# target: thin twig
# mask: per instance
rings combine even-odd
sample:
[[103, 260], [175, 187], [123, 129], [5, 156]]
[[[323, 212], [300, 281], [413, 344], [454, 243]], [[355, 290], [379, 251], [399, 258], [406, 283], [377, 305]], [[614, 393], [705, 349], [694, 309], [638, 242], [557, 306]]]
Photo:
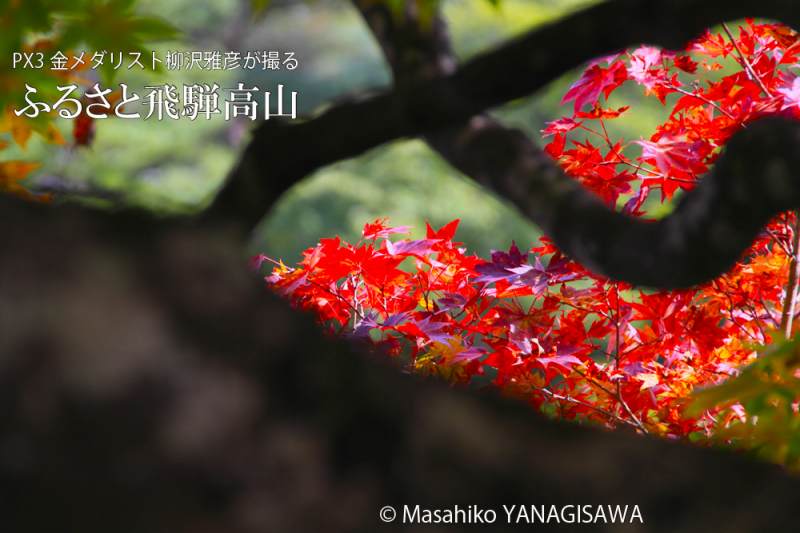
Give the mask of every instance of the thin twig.
[[621, 392], [621, 387], [619, 381], [617, 381], [617, 396], [618, 400], [635, 424], [643, 433], [648, 434], [649, 432], [646, 428], [642, 422], [632, 410], [627, 403], [623, 398]]
[[553, 399], [575, 404], [578, 405], [589, 408], [609, 418], [621, 423], [635, 427], [639, 427], [633, 422], [623, 418], [607, 410], [591, 404], [582, 400], [567, 395], [563, 395], [553, 392], [544, 387], [536, 389]]
[[738, 45], [726, 23], [722, 23], [722, 26], [740, 58], [747, 73], [750, 78], [757, 83], [766, 96], [772, 97], [772, 95], [758, 75], [755, 72], [753, 67], [741, 50]]
[[785, 252], [787, 256], [791, 256], [792, 252], [790, 248], [781, 240], [780, 240], [779, 236], [775, 234], [772, 230], [765, 226], [765, 231], [780, 248]]
[[785, 292], [780, 326], [782, 331], [787, 339], [792, 336], [792, 329], [797, 301], [798, 283], [800, 280], [800, 212], [795, 211], [796, 218], [793, 230], [792, 253], [790, 256], [789, 272]]
[[623, 407], [631, 418], [628, 422], [633, 424], [641, 431], [646, 434], [649, 434], [649, 432], [640, 419], [635, 415], [627, 404], [622, 398], [621, 396], [614, 391], [606, 387], [595, 379], [576, 368], [571, 369], [586, 379], [592, 384], [607, 394], [612, 398], [618, 401]]
[[676, 86], [669, 84], [668, 87], [674, 90], [679, 93], [696, 98], [701, 101], [713, 107], [730, 119], [735, 121], [735, 117], [729, 112], [725, 110], [720, 106], [711, 100], [699, 94], [691, 92]]

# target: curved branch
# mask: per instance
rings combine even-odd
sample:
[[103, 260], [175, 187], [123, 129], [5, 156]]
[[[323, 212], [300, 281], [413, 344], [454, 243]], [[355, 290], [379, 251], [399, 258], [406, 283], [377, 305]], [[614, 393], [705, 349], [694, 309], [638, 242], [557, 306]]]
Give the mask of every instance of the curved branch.
[[[757, 4], [711, 0], [701, 3], [685, 0], [665, 2], [618, 0], [601, 4], [521, 37], [454, 70], [434, 69], [434, 76], [413, 76], [396, 64], [393, 69], [399, 82], [393, 91], [335, 107], [316, 118], [296, 126], [261, 126], [216, 207], [229, 205], [241, 216], [257, 217], [282, 192], [313, 169], [398, 137], [422, 134], [455, 167], [510, 200], [553, 239], [563, 251], [597, 273], [636, 284], [664, 288], [681, 288], [709, 281], [732, 266], [770, 217], [781, 211], [799, 206], [792, 185], [790, 166], [782, 157], [793, 157], [798, 127], [776, 120], [756, 124], [734, 138], [715, 169], [696, 190], [687, 195], [673, 214], [654, 224], [615, 213], [567, 176], [519, 131], [505, 128], [487, 117], [473, 116], [485, 109], [534, 91], [588, 58], [643, 42], [674, 48], [716, 22], [754, 14], [796, 23], [799, 14], [790, 0], [765, 0]], [[746, 156], [742, 148], [759, 154], [757, 161]], [[264, 167], [281, 159], [278, 169]], [[428, 47], [424, 53], [437, 55], [436, 48]], [[383, 42], [384, 51], [391, 52], [391, 43]]]
[[[659, 222], [650, 222], [613, 212], [575, 181], [569, 178], [521, 132], [503, 126], [486, 115], [479, 115], [466, 123], [425, 136], [428, 143], [455, 167], [507, 198], [532, 220], [570, 256], [597, 273], [636, 284], [669, 288], [683, 288], [712, 279], [730, 268], [772, 216], [800, 202], [800, 191], [792, 176], [796, 164], [788, 164], [796, 150], [800, 126], [778, 120], [763, 121], [734, 138], [715, 169], [705, 177], [694, 192], [687, 194], [674, 212]], [[381, 46], [399, 83], [408, 84], [408, 78], [447, 74], [448, 58], [452, 56], [443, 22], [438, 19], [423, 38], [409, 39], [420, 27], [407, 12], [405, 24], [392, 23], [391, 17], [370, 3], [355, 1]], [[415, 58], [416, 65], [402, 64], [402, 57]], [[398, 48], [411, 46], [402, 53]], [[759, 154], [755, 160], [748, 153]]]
[[544, 230], [565, 253], [593, 271], [612, 278], [640, 285], [669, 289], [684, 288], [711, 280], [729, 269], [753, 241], [761, 229], [772, 217], [785, 210], [800, 207], [800, 186], [796, 169], [800, 167], [800, 124], [782, 119], [765, 119], [751, 125], [732, 139], [714, 169], [702, 179], [694, 190], [684, 195], [675, 210], [665, 218], [654, 222], [634, 218], [611, 210], [574, 180], [568, 179], [556, 165], [520, 132], [489, 123], [485, 128], [476, 123], [451, 136], [449, 144], [441, 141], [435, 145], [449, 161], [509, 199]]
[[[504, 532], [536, 530], [537, 525], [508, 526], [502, 505], [639, 504], [645, 523], [629, 526], [640, 533], [698, 533], [723, 529], [727, 533], [794, 531], [800, 518], [797, 502], [800, 481], [780, 469], [728, 452], [543, 419], [521, 402], [403, 375], [383, 357], [365, 356], [351, 346], [325, 337], [310, 317], [291, 311], [287, 303], [263, 291], [241, 264], [241, 241], [231, 239], [226, 227], [181, 226], [135, 214], [111, 214], [68, 207], [47, 208], [0, 197], [3, 237], [0, 241], [0, 493], [3, 532], [161, 533], [382, 532], [377, 512], [382, 506], [407, 504], [441, 509], [472, 504], [497, 510], [497, 523], [476, 528], [456, 525], [446, 531]], [[625, 531], [627, 526], [600, 523], [589, 531]], [[433, 527], [401, 525], [384, 531], [433, 531]]]
[[286, 125], [273, 120], [259, 126], [210, 211], [211, 215], [232, 213], [250, 225], [255, 224], [282, 193], [313, 170], [397, 138], [418, 135], [452, 125], [488, 109], [530, 94], [589, 59], [644, 42], [669, 48], [680, 47], [708, 27], [720, 22], [750, 16], [778, 19], [800, 27], [800, 14], [793, 0], [765, 0], [755, 3], [748, 0], [672, 0], [665, 2], [650, 0], [611, 0], [529, 32], [467, 62], [446, 76], [421, 80], [404, 87], [337, 104], [317, 116], [297, 125]]

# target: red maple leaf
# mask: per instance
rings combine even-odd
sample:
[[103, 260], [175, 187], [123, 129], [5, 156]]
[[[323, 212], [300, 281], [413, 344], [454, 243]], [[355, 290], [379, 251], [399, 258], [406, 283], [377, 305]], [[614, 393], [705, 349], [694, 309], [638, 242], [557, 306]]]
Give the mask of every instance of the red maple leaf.
[[572, 85], [561, 101], [562, 105], [574, 100], [574, 112], [579, 112], [586, 104], [595, 105], [601, 93], [607, 98], [613, 91], [628, 79], [628, 71], [623, 61], [615, 61], [607, 69], [595, 64], [589, 67], [583, 74], [581, 78]]

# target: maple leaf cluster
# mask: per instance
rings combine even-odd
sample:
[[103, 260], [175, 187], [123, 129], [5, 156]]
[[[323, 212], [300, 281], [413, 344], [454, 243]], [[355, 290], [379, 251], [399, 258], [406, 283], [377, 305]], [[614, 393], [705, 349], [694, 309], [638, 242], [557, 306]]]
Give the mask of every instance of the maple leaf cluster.
[[[649, 291], [599, 277], [566, 257], [545, 237], [525, 254], [513, 243], [508, 251], [495, 251], [488, 260], [469, 254], [454, 239], [458, 220], [438, 230], [428, 227], [425, 240], [397, 239], [409, 228], [391, 228], [382, 219], [364, 226], [362, 240], [352, 245], [337, 238], [325, 239], [307, 251], [296, 269], [277, 262], [266, 282], [300, 308], [314, 312], [330, 332], [368, 342], [406, 360], [411, 369], [455, 382], [493, 386], [559, 418], [595, 421], [609, 427], [628, 425], [639, 431], [673, 437], [706, 437], [746, 415], [741, 409], [708, 410], [688, 416], [685, 409], [694, 388], [716, 384], [734, 375], [757, 356], [756, 347], [770, 342], [771, 334], [787, 322], [788, 302], [798, 287], [786, 286], [797, 221], [792, 212], [772, 220], [732, 271], [698, 288], [680, 291]], [[562, 103], [572, 103], [572, 114], [548, 123], [542, 133], [550, 141], [545, 148], [567, 174], [601, 197], [610, 207], [640, 218], [681, 190], [689, 190], [716, 159], [729, 138], [749, 123], [768, 114], [800, 117], [800, 77], [793, 73], [800, 50], [799, 35], [785, 26], [747, 21], [735, 38], [726, 25], [721, 33], [708, 32], [679, 53], [646, 46], [592, 62], [567, 92]], [[623, 84], [642, 86], [644, 93], [671, 107], [669, 118], [647, 139], [628, 141], [611, 139], [605, 124], [629, 111], [628, 107], [608, 109], [608, 98]], [[708, 73], [709, 80], [701, 83], [697, 73]]]

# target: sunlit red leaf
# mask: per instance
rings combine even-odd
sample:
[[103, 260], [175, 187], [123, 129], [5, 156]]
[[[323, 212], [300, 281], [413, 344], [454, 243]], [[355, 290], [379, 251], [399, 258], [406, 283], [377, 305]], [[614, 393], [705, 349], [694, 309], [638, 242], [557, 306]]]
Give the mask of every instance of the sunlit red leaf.
[[616, 61], [606, 69], [596, 64], [589, 67], [578, 81], [573, 84], [560, 102], [565, 104], [574, 100], [574, 109], [576, 113], [584, 108], [586, 104], [593, 106], [597, 101], [601, 93], [607, 98], [614, 90], [627, 80], [628, 74], [624, 62]]

